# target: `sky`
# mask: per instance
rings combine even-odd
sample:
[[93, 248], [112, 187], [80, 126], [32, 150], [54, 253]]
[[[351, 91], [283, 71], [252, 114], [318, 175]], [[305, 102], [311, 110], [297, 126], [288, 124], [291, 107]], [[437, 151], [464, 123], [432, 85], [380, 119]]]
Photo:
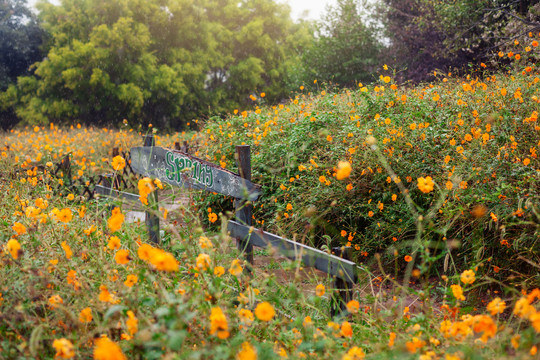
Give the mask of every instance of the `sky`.
[[291, 8], [291, 14], [293, 19], [305, 18], [312, 20], [319, 20], [321, 16], [325, 11], [327, 5], [335, 5], [337, 0], [278, 0], [278, 2], [285, 3], [289, 4]]
[[[294, 20], [302, 18], [313, 20], [319, 20], [324, 12], [327, 5], [335, 5], [336, 0], [277, 0], [277, 2], [290, 4], [291, 10], [291, 15]], [[29, 5], [33, 6], [38, 0], [28, 0]], [[59, 3], [59, 0], [49, 0], [50, 2], [55, 3]]]

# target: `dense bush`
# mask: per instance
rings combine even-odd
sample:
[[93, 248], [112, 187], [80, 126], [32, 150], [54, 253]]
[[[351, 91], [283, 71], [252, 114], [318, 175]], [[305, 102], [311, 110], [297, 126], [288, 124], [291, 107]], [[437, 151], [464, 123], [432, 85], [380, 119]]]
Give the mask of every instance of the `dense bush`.
[[[300, 93], [287, 104], [247, 111], [224, 120], [211, 119], [202, 131], [204, 155], [234, 169], [234, 145], [251, 144], [254, 181], [264, 186], [264, 196], [255, 206], [254, 215], [258, 226], [289, 236], [304, 236], [306, 229], [310, 229], [311, 241], [317, 245], [328, 244], [330, 235], [332, 245], [350, 245], [354, 247], [356, 260], [373, 259], [376, 253], [384, 253], [387, 265], [393, 261], [395, 249], [400, 255], [429, 254], [428, 265], [437, 264], [433, 271], [447, 272], [449, 263], [459, 269], [482, 265], [482, 271], [499, 279], [519, 281], [536, 272], [529, 263], [539, 261], [538, 232], [539, 162], [537, 153], [539, 125], [537, 119], [539, 77], [536, 68], [523, 57], [507, 73], [493, 74], [479, 72], [474, 77], [456, 78], [441, 74], [437, 83], [409, 88], [395, 86], [390, 70], [382, 70], [380, 83], [373, 86], [338, 92], [319, 90], [314, 94]], [[335, 178], [338, 161], [350, 161], [353, 170], [349, 179], [339, 181]], [[418, 179], [428, 176], [436, 183], [432, 192], [425, 193], [419, 190]], [[228, 209], [233, 203], [210, 197], [206, 200], [209, 207]], [[374, 136], [376, 151], [366, 143], [366, 136]], [[426, 231], [419, 237], [415, 230], [420, 222]], [[528, 46], [537, 41], [530, 38]]]

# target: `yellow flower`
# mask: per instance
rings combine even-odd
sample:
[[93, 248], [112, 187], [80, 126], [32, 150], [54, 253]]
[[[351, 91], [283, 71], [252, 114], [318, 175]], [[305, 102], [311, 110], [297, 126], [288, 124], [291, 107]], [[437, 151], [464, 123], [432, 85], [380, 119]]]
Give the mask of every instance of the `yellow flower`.
[[60, 338], [62, 339], [55, 339], [53, 342], [53, 346], [56, 350], [55, 359], [69, 359], [75, 356], [75, 353], [73, 345], [70, 341], [64, 338]]
[[91, 308], [89, 307], [82, 309], [81, 312], [79, 314], [79, 321], [83, 323], [87, 323], [92, 321], [93, 317], [92, 318]]
[[15, 260], [17, 260], [19, 256], [22, 252], [20, 243], [15, 239], [10, 239], [7, 244], [7, 249], [8, 251]]
[[250, 310], [246, 309], [240, 309], [238, 313], [240, 321], [245, 325], [250, 326], [252, 323], [254, 319], [254, 315], [253, 314]]
[[105, 336], [100, 338], [95, 341], [95, 346], [93, 355], [95, 360], [127, 360], [120, 347], [120, 346]]
[[491, 314], [493, 316], [497, 314], [501, 313], [505, 310], [506, 306], [505, 302], [501, 300], [502, 299], [498, 297], [493, 300], [487, 305], [487, 309]]
[[229, 337], [228, 325], [227, 320], [222, 310], [218, 307], [211, 308], [210, 323], [210, 335], [217, 333], [218, 338], [225, 339]]
[[432, 191], [434, 187], [434, 183], [431, 177], [429, 176], [425, 177], [421, 177], [417, 179], [418, 183], [418, 188], [424, 193], [428, 193]]
[[274, 317], [275, 313], [275, 311], [271, 304], [267, 302], [262, 302], [264, 303], [259, 303], [255, 309], [255, 314], [256, 316], [259, 320], [268, 322], [269, 321]]
[[241, 274], [242, 273], [242, 269], [241, 262], [239, 259], [234, 259], [236, 260], [233, 260], [229, 269], [228, 272], [234, 276], [237, 276]]
[[360, 360], [365, 358], [365, 354], [362, 348], [360, 348], [356, 346], [353, 346], [342, 358], [342, 360]]
[[322, 284], [318, 284], [316, 287], [315, 291], [316, 295], [320, 297], [324, 295], [325, 293], [325, 286]]
[[461, 275], [461, 281], [465, 284], [470, 284], [474, 283], [475, 279], [475, 275], [474, 271], [470, 270], [465, 270]]
[[118, 171], [124, 169], [126, 163], [125, 159], [121, 156], [115, 156], [112, 161], [112, 166], [114, 170]]
[[336, 175], [336, 179], [338, 180], [342, 180], [349, 177], [352, 170], [351, 165], [348, 161], [340, 161], [338, 164], [338, 169]]
[[244, 342], [241, 346], [241, 350], [237, 353], [236, 358], [236, 360], [256, 360], [257, 358], [257, 352], [254, 346], [252, 345], [248, 342]]
[[199, 254], [196, 260], [196, 265], [198, 269], [202, 271], [206, 271], [210, 266], [210, 256], [207, 254], [201, 253], [203, 254]]
[[465, 298], [463, 294], [463, 291], [460, 285], [451, 285], [451, 289], [454, 296], [457, 300], [465, 301]]
[[225, 269], [221, 266], [216, 266], [214, 269], [214, 275], [218, 276], [216, 277], [220, 277], [225, 273]]

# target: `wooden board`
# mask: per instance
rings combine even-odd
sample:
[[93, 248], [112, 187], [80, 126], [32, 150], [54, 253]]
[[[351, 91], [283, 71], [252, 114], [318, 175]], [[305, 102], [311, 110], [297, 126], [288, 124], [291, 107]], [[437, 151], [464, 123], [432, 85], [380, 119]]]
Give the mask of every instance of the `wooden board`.
[[238, 238], [244, 241], [247, 241], [255, 246], [266, 248], [271, 245], [273, 248], [277, 248], [282, 254], [289, 258], [294, 260], [301, 259], [305, 266], [310, 266], [351, 283], [356, 283], [356, 265], [354, 262], [340, 258], [322, 251], [278, 236], [255, 228], [243, 225], [232, 220], [228, 222], [228, 229], [231, 237]]
[[135, 172], [144, 176], [154, 177], [170, 185], [214, 192], [240, 199], [246, 199], [252, 201], [256, 200], [261, 194], [260, 185], [254, 184], [250, 181], [242, 178], [237, 174], [221, 168], [216, 165], [177, 150], [168, 149], [160, 147], [136, 147], [131, 149], [131, 166]]

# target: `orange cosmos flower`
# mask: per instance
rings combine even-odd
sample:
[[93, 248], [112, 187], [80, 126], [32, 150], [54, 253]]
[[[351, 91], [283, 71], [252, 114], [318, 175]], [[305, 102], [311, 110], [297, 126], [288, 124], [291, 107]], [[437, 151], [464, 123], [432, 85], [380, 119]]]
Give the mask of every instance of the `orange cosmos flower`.
[[502, 299], [498, 297], [493, 300], [487, 305], [487, 309], [491, 314], [493, 316], [501, 313], [505, 310], [506, 306], [505, 302], [501, 300]]
[[404, 258], [405, 261], [408, 262], [412, 261], [412, 257], [410, 255], [406, 255]]
[[71, 249], [65, 240], [61, 244], [61, 246], [63, 249], [65, 253], [65, 255], [68, 260], [72, 257], [73, 253]]
[[425, 177], [421, 177], [417, 179], [418, 183], [418, 188], [424, 193], [428, 193], [432, 191], [434, 187], [434, 183], [431, 177], [429, 176]]
[[345, 323], [344, 321], [341, 327], [340, 334], [340, 335], [344, 337], [352, 337], [353, 333], [353, 330], [351, 325], [349, 322], [345, 321]]
[[218, 276], [216, 277], [220, 277], [225, 273], [225, 269], [221, 266], [216, 266], [214, 269], [214, 275]]
[[148, 260], [157, 270], [171, 272], [178, 271], [179, 266], [177, 261], [173, 255], [165, 251], [159, 249], [153, 248], [150, 252], [150, 256]]
[[65, 223], [71, 222], [73, 215], [70, 209], [69, 208], [65, 208], [65, 209], [60, 210], [57, 215], [57, 219], [62, 222]]
[[88, 307], [83, 309], [82, 309], [80, 313], [79, 314], [79, 321], [82, 323], [87, 323], [91, 322], [93, 318], [92, 315], [91, 311], [92, 311], [90, 307]]
[[60, 338], [62, 339], [56, 339], [54, 340], [52, 345], [56, 351], [55, 358], [56, 359], [69, 359], [74, 357], [75, 355], [74, 347], [72, 343], [68, 340], [64, 338]]
[[349, 177], [352, 170], [351, 165], [348, 161], [340, 161], [338, 165], [338, 169], [336, 175], [337, 180], [342, 180]]
[[460, 280], [465, 284], [470, 284], [474, 283], [475, 279], [475, 274], [473, 270], [465, 270], [461, 275]]
[[262, 302], [264, 303], [259, 303], [255, 309], [255, 314], [258, 319], [262, 321], [268, 322], [269, 321], [274, 317], [275, 313], [275, 311], [271, 304], [267, 302]]
[[109, 338], [105, 336], [100, 338], [95, 341], [95, 346], [93, 355], [95, 360], [127, 360], [121, 349], [119, 345], [109, 339]]
[[360, 305], [358, 301], [356, 300], [351, 300], [346, 304], [347, 310], [348, 312], [353, 313], [353, 314], [358, 313]]
[[115, 156], [112, 161], [112, 166], [114, 170], [118, 171], [124, 169], [126, 163], [125, 159], [121, 156]]
[[241, 262], [239, 259], [234, 259], [236, 260], [233, 260], [229, 269], [228, 272], [234, 276], [238, 276], [242, 273], [242, 269]]
[[218, 338], [225, 339], [229, 337], [228, 324], [227, 320], [222, 310], [218, 307], [211, 308], [210, 323], [210, 335], [217, 333]]
[[135, 316], [133, 312], [134, 311], [129, 310], [128, 312], [127, 310], [128, 319], [126, 322], [126, 323], [128, 330], [132, 337], [138, 330], [138, 320]]
[[140, 259], [144, 261], [146, 261], [150, 259], [150, 255], [152, 251], [154, 249], [151, 245], [144, 243], [146, 244], [142, 244], [138, 249], [137, 253]]
[[121, 228], [125, 218], [123, 214], [121, 213], [119, 208], [114, 208], [116, 209], [113, 209], [111, 217], [108, 220], [108, 226], [112, 233], [117, 231]]
[[22, 224], [16, 221], [12, 227], [12, 229], [18, 234], [16, 235], [21, 235], [26, 233], [27, 231], [26, 227]]
[[8, 251], [15, 260], [17, 260], [20, 255], [21, 253], [22, 255], [21, 247], [20, 243], [15, 239], [10, 239], [7, 244], [7, 246], [6, 246]]
[[109, 239], [107, 247], [112, 250], [116, 250], [120, 248], [121, 245], [120, 240], [117, 236], [113, 236]]
[[128, 277], [124, 283], [127, 287], [131, 287], [135, 285], [137, 283], [138, 279], [139, 278], [135, 275], [131, 274], [126, 276]]
[[316, 295], [320, 297], [324, 295], [325, 293], [325, 286], [322, 284], [318, 284], [316, 287], [315, 291]]
[[207, 254], [202, 253], [197, 256], [196, 262], [196, 266], [199, 270], [204, 271], [206, 271], [210, 266], [210, 256]]
[[241, 350], [237, 353], [236, 358], [236, 360], [256, 360], [257, 358], [257, 352], [255, 347], [248, 342], [243, 342], [241, 346]]
[[460, 300], [464, 301], [465, 299], [464, 294], [463, 296], [463, 291], [460, 285], [451, 285], [451, 289], [454, 296], [457, 300]]
[[123, 249], [117, 251], [114, 258], [117, 264], [121, 264], [122, 265], [127, 264], [130, 260], [129, 254], [129, 250]]

